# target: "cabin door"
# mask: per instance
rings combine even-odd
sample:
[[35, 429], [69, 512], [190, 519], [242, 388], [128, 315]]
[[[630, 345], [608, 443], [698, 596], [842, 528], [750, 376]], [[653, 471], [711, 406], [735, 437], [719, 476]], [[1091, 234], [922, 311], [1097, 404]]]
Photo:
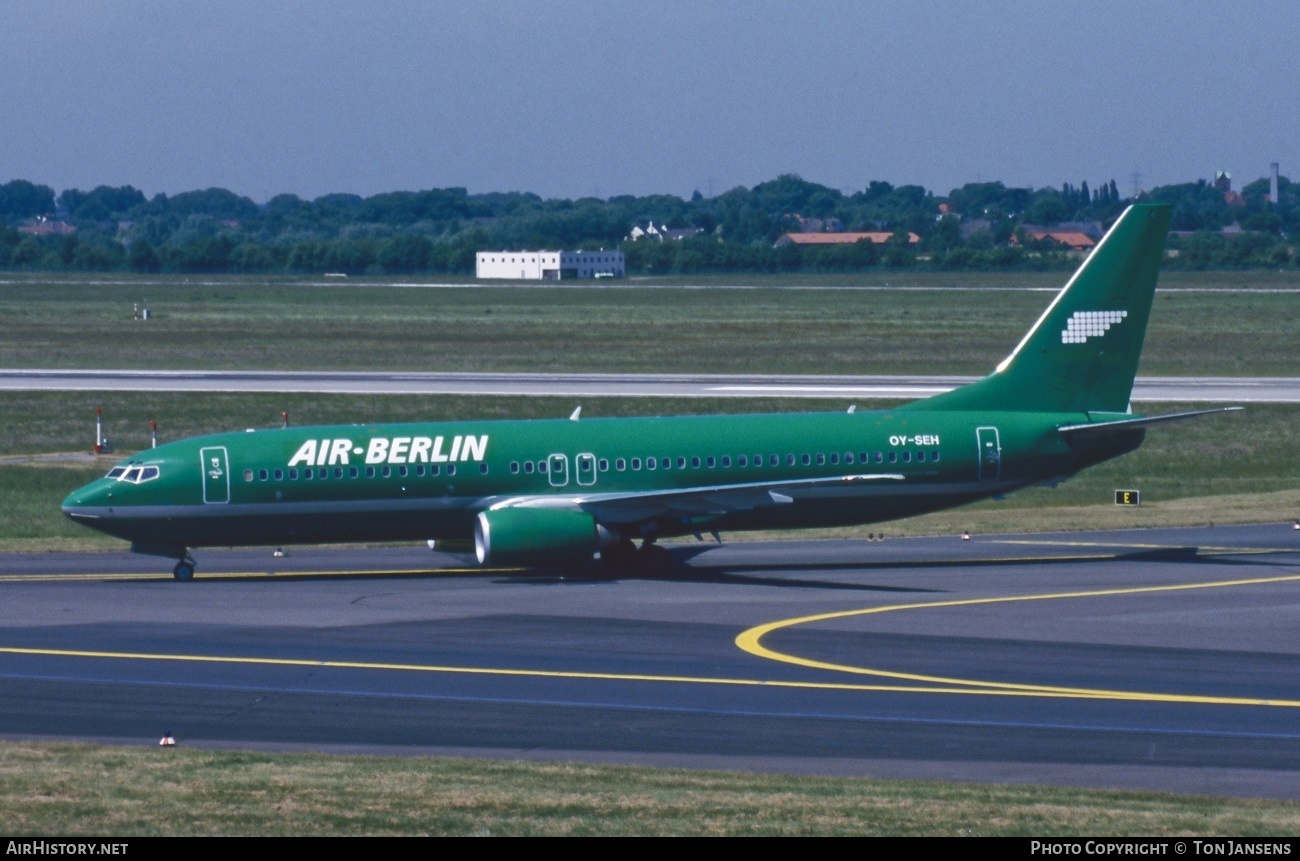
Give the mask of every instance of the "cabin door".
[[210, 504], [224, 504], [230, 501], [230, 481], [227, 449], [223, 447], [205, 447], [200, 449], [201, 468], [203, 475], [203, 494], [204, 502]]
[[548, 459], [548, 477], [551, 486], [558, 487], [562, 487], [568, 484], [569, 479], [568, 468], [568, 457], [564, 454], [551, 454]]
[[575, 465], [576, 477], [578, 484], [588, 486], [595, 484], [597, 475], [596, 466], [596, 459], [594, 455], [589, 453], [582, 453], [575, 456]]
[[977, 431], [979, 466], [979, 480], [984, 481], [994, 481], [999, 479], [1000, 473], [1001, 451], [998, 430], [994, 427], [979, 427]]

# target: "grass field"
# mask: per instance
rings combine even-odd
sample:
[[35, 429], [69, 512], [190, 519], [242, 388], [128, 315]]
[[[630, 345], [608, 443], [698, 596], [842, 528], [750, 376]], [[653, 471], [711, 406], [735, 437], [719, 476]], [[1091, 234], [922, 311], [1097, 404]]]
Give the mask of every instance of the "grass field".
[[[0, 318], [9, 322], [0, 345], [0, 367], [323, 369], [430, 370], [450, 371], [984, 374], [1007, 354], [1050, 301], [1050, 294], [1026, 291], [869, 291], [834, 289], [690, 289], [679, 287], [564, 288], [468, 285], [456, 287], [400, 287], [362, 281], [327, 284], [239, 279], [62, 282], [32, 278], [0, 283]], [[1159, 294], [1140, 373], [1158, 375], [1289, 375], [1295, 372], [1295, 344], [1300, 334], [1300, 293], [1213, 293], [1179, 290]], [[132, 320], [132, 305], [147, 300], [153, 320]], [[1059, 287], [1063, 276], [1045, 281]]]
[[[465, 286], [425, 289], [350, 282], [345, 286], [242, 279], [2, 279], [0, 312], [10, 324], [0, 344], [0, 367], [115, 367], [829, 373], [985, 373], [1009, 351], [1051, 298], [1038, 292], [788, 290], [788, 279], [755, 277], [756, 291], [624, 286], [613, 290]], [[123, 835], [174, 834], [635, 834], [1236, 835], [1294, 834], [1300, 825], [1298, 805], [1055, 789], [837, 780], [498, 762], [305, 756], [0, 743], [0, 824], [7, 833]], [[275, 426], [286, 409], [295, 424], [568, 416], [574, 399], [62, 392], [3, 394], [0, 401], [0, 550], [98, 549], [125, 545], [65, 521], [57, 507], [67, 491], [103, 473], [109, 461], [89, 459], [95, 407], [105, 407], [105, 432], [123, 455], [148, 446], [148, 421], [158, 421], [161, 442], [213, 431]], [[1143, 449], [1051, 489], [1029, 489], [1006, 499], [884, 526], [891, 535], [1290, 520], [1300, 514], [1300, 466], [1294, 434], [1300, 406], [1255, 406], [1244, 412], [1152, 430]], [[1295, 375], [1298, 295], [1285, 293], [1203, 293], [1187, 290], [1159, 294], [1141, 373], [1177, 375]], [[828, 401], [583, 399], [584, 416], [841, 409]], [[1060, 285], [1064, 275], [942, 276], [913, 273], [888, 280], [914, 286]], [[1181, 287], [1296, 288], [1295, 272], [1167, 277]], [[1143, 490], [1141, 509], [1117, 509], [1110, 500], [1117, 486]], [[131, 304], [146, 298], [156, 317], [147, 323], [131, 320]], [[815, 288], [847, 283], [830, 277], [803, 280]], [[1153, 413], [1194, 406], [1165, 404]]]
[[0, 745], [0, 823], [7, 834], [113, 837], [163, 835], [437, 835], [441, 836], [730, 835], [763, 836], [830, 835], [1106, 837], [1194, 835], [1198, 838], [1295, 835], [1300, 828], [1300, 804], [1038, 787], [862, 780], [559, 764], [414, 758], [396, 759], [22, 743]]

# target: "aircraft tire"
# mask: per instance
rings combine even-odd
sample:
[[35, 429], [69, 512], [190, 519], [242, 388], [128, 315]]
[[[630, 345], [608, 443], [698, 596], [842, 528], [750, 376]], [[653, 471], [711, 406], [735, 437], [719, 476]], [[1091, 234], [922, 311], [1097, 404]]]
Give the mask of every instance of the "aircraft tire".
[[188, 581], [192, 579], [194, 572], [194, 565], [186, 561], [182, 561], [177, 563], [173, 570], [174, 578], [179, 581]]

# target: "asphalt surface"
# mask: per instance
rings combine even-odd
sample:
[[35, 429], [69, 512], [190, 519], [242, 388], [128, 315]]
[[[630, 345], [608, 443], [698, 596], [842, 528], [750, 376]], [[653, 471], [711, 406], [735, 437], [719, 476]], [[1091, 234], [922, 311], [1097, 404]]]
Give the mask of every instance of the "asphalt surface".
[[1300, 533], [1289, 524], [997, 537], [692, 544], [672, 548], [681, 568], [669, 577], [611, 576], [600, 570], [469, 570], [460, 558], [423, 549], [294, 548], [278, 559], [269, 550], [199, 551], [196, 580], [173, 582], [168, 560], [119, 553], [0, 555], [0, 735], [11, 738], [58, 738], [152, 746], [168, 730], [182, 745], [569, 760], [795, 773], [1039, 783], [1300, 799]]
[[[943, 392], [978, 379], [964, 376], [824, 376], [756, 375], [451, 373], [431, 372], [336, 372], [168, 370], [0, 369], [0, 390], [183, 391], [206, 392], [288, 392], [596, 397], [601, 396], [654, 397], [760, 397], [917, 399]], [[1139, 377], [1135, 383], [1132, 400], [1138, 402], [1300, 403], [1300, 377]]]

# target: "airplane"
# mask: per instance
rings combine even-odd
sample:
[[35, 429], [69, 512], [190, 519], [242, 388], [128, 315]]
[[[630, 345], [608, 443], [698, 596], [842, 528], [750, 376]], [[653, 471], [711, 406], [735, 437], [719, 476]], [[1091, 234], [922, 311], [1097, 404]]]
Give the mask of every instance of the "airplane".
[[789, 414], [581, 419], [580, 408], [568, 419], [295, 427], [210, 435], [157, 446], [121, 461], [102, 478], [70, 493], [63, 512], [78, 523], [129, 541], [134, 552], [174, 558], [176, 580], [194, 577], [193, 547], [427, 540], [434, 546], [473, 546], [478, 563], [494, 567], [588, 564], [595, 556], [616, 569], [663, 572], [673, 564], [659, 539], [736, 530], [771, 530], [867, 524], [909, 517], [1068, 478], [1084, 468], [1135, 450], [1150, 426], [1239, 407], [1151, 416], [1133, 415], [1130, 399], [1171, 217], [1168, 205], [1134, 204], [1125, 211], [1017, 346], [987, 377], [951, 391], [883, 411]]

